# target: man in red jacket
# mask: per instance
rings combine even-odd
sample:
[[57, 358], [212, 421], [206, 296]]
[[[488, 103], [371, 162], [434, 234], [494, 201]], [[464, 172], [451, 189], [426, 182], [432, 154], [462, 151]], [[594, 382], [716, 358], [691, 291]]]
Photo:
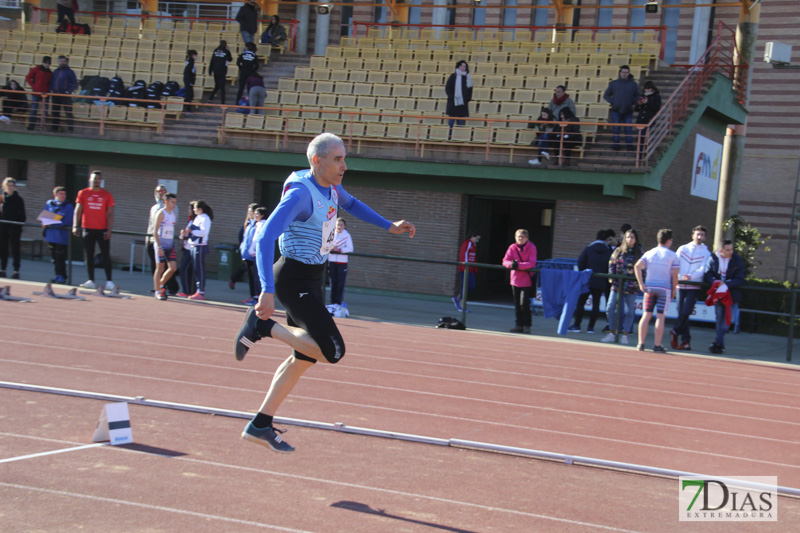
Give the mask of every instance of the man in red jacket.
[[52, 71], [50, 70], [51, 60], [50, 56], [44, 56], [41, 65], [33, 67], [26, 76], [25, 80], [32, 89], [34, 94], [31, 95], [30, 119], [29, 121], [28, 130], [34, 129], [40, 103], [43, 99], [42, 93], [48, 93], [50, 89], [50, 82], [52, 75]]

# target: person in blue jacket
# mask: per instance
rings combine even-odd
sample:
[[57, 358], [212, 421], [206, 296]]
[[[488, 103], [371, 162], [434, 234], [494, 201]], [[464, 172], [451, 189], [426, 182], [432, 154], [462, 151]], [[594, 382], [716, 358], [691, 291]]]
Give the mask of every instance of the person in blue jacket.
[[60, 126], [60, 119], [61, 111], [64, 111], [69, 132], [72, 133], [74, 128], [73, 103], [73, 99], [70, 95], [78, 88], [78, 83], [77, 78], [74, 72], [69, 66], [69, 62], [66, 56], [62, 55], [58, 57], [58, 68], [54, 71], [50, 81], [50, 89], [52, 93], [51, 114], [52, 122], [51, 127], [52, 131], [58, 131]]
[[50, 280], [54, 283], [66, 284], [66, 260], [68, 249], [69, 235], [73, 220], [74, 206], [66, 201], [66, 189], [60, 185], [53, 189], [53, 199], [46, 202], [45, 210], [58, 215], [62, 217], [58, 223], [44, 226], [44, 237], [50, 249], [55, 269], [55, 278]]
[[[259, 339], [271, 337], [293, 348], [293, 352], [278, 368], [259, 411], [243, 430], [242, 438], [285, 454], [295, 449], [284, 441], [273, 426], [273, 416], [284, 399], [288, 396], [303, 374], [316, 363], [338, 363], [345, 354], [344, 340], [325, 304], [322, 281], [326, 260], [335, 243], [336, 221], [340, 207], [359, 219], [377, 226], [393, 234], [415, 234], [415, 225], [405, 220], [391, 222], [351, 195], [341, 185], [346, 166], [346, 150], [343, 140], [332, 133], [323, 133], [313, 139], [306, 150], [311, 169], [294, 171], [285, 181], [281, 200], [266, 222], [256, 233], [256, 259], [261, 286], [258, 304], [249, 309], [234, 340], [234, 355], [240, 361]], [[270, 318], [275, 310], [275, 295], [285, 309], [287, 326], [283, 326]], [[273, 266], [275, 240], [279, 238], [281, 257]]]

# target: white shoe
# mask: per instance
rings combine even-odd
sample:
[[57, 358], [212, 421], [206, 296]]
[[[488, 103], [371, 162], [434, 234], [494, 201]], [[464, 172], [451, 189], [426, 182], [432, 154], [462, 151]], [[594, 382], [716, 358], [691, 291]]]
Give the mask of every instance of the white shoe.
[[529, 164], [534, 165], [539, 165], [540, 163], [539, 159], [537, 157], [536, 159], [528, 160]]
[[629, 345], [627, 335], [622, 335], [620, 338], [620, 344], [625, 345]]
[[611, 333], [608, 333], [602, 340], [601, 338], [601, 342], [606, 343], [613, 343], [615, 340], [615, 334]]
[[109, 291], [114, 290], [115, 286], [114, 282], [109, 280], [110, 281], [107, 281], [104, 287], [104, 289]]
[[87, 280], [87, 281], [80, 285], [80, 287], [88, 289], [96, 289], [96, 285], [94, 281], [92, 280]]
[[550, 159], [550, 154], [547, 152], [541, 152], [541, 154], [539, 154], [545, 158], [545, 159], [549, 161]]

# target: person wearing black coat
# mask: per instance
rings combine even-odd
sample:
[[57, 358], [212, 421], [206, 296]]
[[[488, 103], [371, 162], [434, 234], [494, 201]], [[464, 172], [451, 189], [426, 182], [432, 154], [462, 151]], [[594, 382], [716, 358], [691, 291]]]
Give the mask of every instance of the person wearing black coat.
[[[589, 292], [583, 294], [579, 297], [574, 315], [573, 325], [568, 328], [567, 332], [581, 332], [581, 324], [587, 299], [591, 294], [592, 300], [592, 308], [586, 333], [594, 333], [594, 326], [600, 312], [600, 301], [608, 286], [608, 279], [600, 277], [592, 276], [589, 281]], [[607, 274], [611, 255], [611, 251], [607, 243], [607, 230], [599, 230], [596, 235], [596, 240], [585, 247], [579, 257], [577, 266], [580, 271], [590, 269], [595, 273]]]
[[[3, 99], [2, 114], [9, 117], [14, 116], [22, 116], [27, 112], [28, 106], [27, 95], [20, 93], [3, 93]], [[4, 90], [13, 91], [23, 91], [23, 89], [16, 80], [9, 80], [7, 84], [3, 88]]]
[[568, 164], [574, 150], [580, 146], [582, 142], [582, 137], [579, 120], [567, 106], [560, 110], [560, 115], [557, 120], [567, 123], [564, 125], [559, 125], [552, 146], [558, 154], [558, 165], [564, 165]]
[[237, 65], [239, 68], [239, 85], [235, 102], [236, 105], [241, 101], [248, 78], [258, 71], [259, 65], [256, 46], [252, 41], [245, 45], [246, 50], [241, 53], [237, 59]]
[[[187, 56], [185, 66], [183, 73], [183, 79], [185, 90], [184, 103], [189, 104], [193, 101], [194, 95], [194, 90], [193, 88], [196, 81], [196, 72], [195, 61], [197, 57], [197, 51], [192, 49], [187, 51]], [[184, 112], [193, 112], [193, 106], [189, 105], [184, 108]]]
[[213, 52], [209, 64], [209, 75], [213, 76], [215, 85], [207, 102], [211, 102], [219, 91], [221, 104], [225, 105], [225, 85], [228, 69], [227, 64], [233, 60], [225, 40], [220, 40], [219, 46]]
[[[450, 117], [454, 117], [461, 118], [469, 116], [468, 105], [472, 98], [473, 88], [473, 84], [466, 61], [461, 60], [457, 62], [455, 71], [448, 79], [445, 86], [445, 91], [447, 96], [446, 115]], [[460, 126], [465, 124], [464, 120], [449, 119], [448, 122], [451, 132], [455, 123]]]
[[[20, 250], [22, 226], [11, 224], [0, 223], [0, 277], [6, 277], [6, 268], [8, 263], [9, 245], [13, 259], [13, 270], [12, 279], [19, 279], [19, 272], [21, 263]], [[19, 222], [26, 222], [25, 202], [16, 190], [16, 179], [8, 177], [3, 180], [2, 187], [3, 191], [0, 200], [0, 220]]]
[[[644, 85], [642, 95], [638, 99], [634, 109], [637, 113], [636, 124], [647, 124], [653, 119], [660, 109], [662, 104], [660, 92], [652, 81], [647, 81]], [[639, 130], [642, 133], [646, 130]]]
[[240, 26], [240, 32], [245, 44], [254, 42], [258, 26], [258, 13], [255, 0], [249, 0], [237, 11], [236, 20]]

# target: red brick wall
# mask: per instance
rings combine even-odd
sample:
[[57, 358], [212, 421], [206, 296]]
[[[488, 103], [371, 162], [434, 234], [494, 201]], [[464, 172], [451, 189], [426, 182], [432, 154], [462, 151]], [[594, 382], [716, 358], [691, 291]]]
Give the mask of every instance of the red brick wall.
[[629, 223], [636, 229], [645, 250], [656, 246], [656, 234], [659, 228], [671, 228], [675, 237], [674, 248], [690, 240], [691, 229], [698, 224], [704, 225], [709, 231], [707, 241], [713, 242], [716, 202], [689, 195], [693, 166], [695, 134], [699, 134], [722, 144], [723, 136], [700, 124], [690, 135], [689, 139], [680, 150], [664, 176], [661, 191], [639, 191], [634, 199], [614, 200], [606, 202], [593, 202], [561, 200], [556, 203], [554, 229], [554, 257], [577, 257], [584, 246], [593, 240], [597, 231], [601, 229], [613, 229], [618, 233], [622, 223]]

